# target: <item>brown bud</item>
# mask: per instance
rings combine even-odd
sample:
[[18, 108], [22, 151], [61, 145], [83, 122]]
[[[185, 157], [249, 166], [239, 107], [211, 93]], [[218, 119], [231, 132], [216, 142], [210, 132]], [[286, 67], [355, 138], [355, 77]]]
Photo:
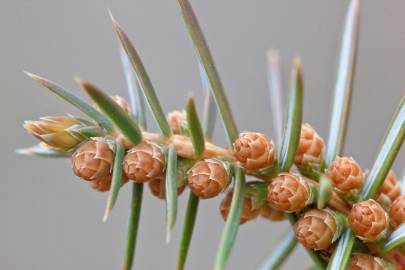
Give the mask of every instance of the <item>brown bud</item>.
[[91, 181], [90, 184], [92, 188], [100, 192], [105, 192], [110, 190], [111, 185], [112, 181], [110, 180], [94, 180], [96, 181]]
[[298, 166], [314, 165], [318, 165], [322, 162], [324, 153], [325, 145], [323, 140], [312, 127], [308, 124], [303, 124], [301, 130], [300, 139], [295, 158], [294, 163]]
[[396, 176], [392, 170], [388, 173], [388, 174], [382, 185], [380, 187], [377, 194], [377, 201], [382, 201], [392, 203], [397, 197], [401, 195], [401, 187], [399, 182], [398, 181]]
[[285, 213], [274, 209], [268, 205], [266, 203], [260, 210], [260, 214], [262, 217], [272, 221], [281, 221], [285, 219]]
[[217, 196], [220, 193], [225, 190], [229, 183], [230, 179], [230, 174], [228, 170], [227, 165], [223, 162], [217, 159], [205, 159], [194, 164], [192, 168], [188, 172], [188, 180], [189, 186], [193, 193], [199, 197], [205, 199]]
[[236, 159], [243, 165], [246, 170], [252, 171], [272, 167], [275, 159], [275, 147], [273, 141], [268, 139], [265, 135], [260, 133], [254, 132], [245, 132], [240, 134], [238, 139], [234, 142], [234, 154]]
[[327, 248], [331, 245], [334, 240], [335, 236], [338, 231], [338, 225], [333, 215], [326, 211], [316, 209], [312, 209], [304, 214], [297, 222], [295, 225], [295, 233], [298, 241], [305, 247], [318, 250], [322, 250]]
[[[258, 217], [260, 210], [261, 209], [256, 209], [253, 207], [253, 203], [251, 198], [245, 194], [243, 202], [243, 206], [240, 219], [240, 224], [243, 224]], [[221, 214], [223, 219], [226, 220], [228, 216], [229, 213], [232, 200], [233, 193], [233, 189], [232, 189], [227, 192], [227, 193], [225, 197], [222, 201], [220, 205], [220, 212]]]
[[112, 176], [111, 172], [114, 159], [114, 153], [111, 149], [108, 143], [102, 140], [89, 140], [81, 145], [75, 152], [72, 156], [72, 161], [74, 173], [78, 176], [86, 180], [92, 181], [93, 180], [106, 181], [110, 181]]
[[402, 195], [398, 197], [397, 198], [392, 204], [390, 208], [390, 219], [392, 227], [395, 228], [405, 222], [405, 196], [403, 195]]
[[308, 204], [311, 199], [311, 191], [309, 186], [306, 180], [301, 176], [296, 174], [288, 173], [280, 173], [273, 179], [271, 183], [268, 187], [268, 192], [267, 199], [272, 207], [281, 211], [288, 212], [296, 212], [301, 210]]
[[348, 270], [382, 270], [387, 269], [383, 260], [379, 258], [375, 257], [365, 254], [357, 253], [353, 253], [349, 261]]
[[361, 168], [360, 167], [353, 158], [349, 157], [337, 157], [332, 163], [328, 169], [327, 169], [326, 173], [332, 184], [340, 193], [346, 194], [353, 190], [356, 190], [362, 187], [364, 179]]
[[167, 114], [167, 120], [174, 134], [182, 134], [187, 125], [187, 116], [186, 111], [182, 110], [181, 111], [177, 110], [175, 110]]
[[373, 199], [372, 199], [354, 204], [348, 216], [348, 221], [352, 229], [361, 240], [368, 242], [376, 240], [385, 235], [389, 223], [388, 216], [382, 207]]
[[[164, 178], [157, 178], [148, 182], [148, 185], [151, 192], [154, 196], [159, 198], [163, 200], [165, 199], [165, 182]], [[183, 185], [179, 187], [178, 186], [177, 191], [178, 195], [182, 194], [186, 186], [187, 185]]]
[[130, 113], [131, 111], [130, 105], [129, 104], [123, 97], [116, 95], [110, 97], [125, 111], [125, 112]]
[[123, 169], [125, 174], [127, 178], [134, 181], [138, 183], [143, 183], [156, 178], [163, 177], [164, 173], [165, 158], [164, 154], [162, 150], [158, 145], [151, 143], [140, 143], [128, 151], [124, 159], [123, 164]]

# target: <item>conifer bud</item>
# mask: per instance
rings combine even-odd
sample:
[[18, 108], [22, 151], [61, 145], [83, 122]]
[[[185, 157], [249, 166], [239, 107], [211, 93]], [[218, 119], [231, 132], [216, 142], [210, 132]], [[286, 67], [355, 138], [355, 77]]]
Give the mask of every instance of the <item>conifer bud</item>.
[[275, 147], [273, 141], [269, 139], [263, 134], [255, 132], [245, 132], [240, 134], [238, 139], [234, 142], [234, 154], [236, 159], [243, 165], [246, 170], [253, 171], [266, 169], [270, 168], [274, 166], [275, 156]]
[[348, 270], [383, 270], [388, 269], [385, 263], [381, 258], [375, 257], [365, 254], [357, 253], [353, 253], [349, 261]]
[[185, 110], [175, 110], [169, 113], [168, 112], [167, 119], [168, 123], [174, 134], [184, 134], [187, 129], [187, 115]]
[[[40, 118], [38, 121], [24, 121], [24, 128], [37, 138], [45, 143], [49, 147], [59, 151], [67, 151], [72, 149], [91, 136], [98, 136], [102, 135], [101, 129], [95, 127], [91, 130], [91, 123], [71, 116], [48, 116]], [[88, 135], [85, 131], [92, 131]]]
[[308, 248], [319, 250], [323, 250], [328, 248], [334, 241], [338, 236], [340, 232], [340, 225], [337, 221], [335, 217], [329, 211], [313, 209], [306, 212], [297, 222], [294, 227], [296, 236], [298, 241], [304, 246]]
[[100, 181], [111, 181], [112, 174], [111, 172], [114, 159], [114, 153], [111, 145], [107, 141], [100, 138], [96, 138], [88, 141], [82, 144], [75, 152], [72, 156], [72, 160], [73, 170], [76, 175], [86, 180], [93, 181], [93, 180]]
[[138, 183], [142, 183], [158, 178], [163, 178], [164, 172], [165, 161], [165, 157], [163, 151], [160, 146], [153, 143], [149, 143], [141, 143], [137, 145], [128, 151], [124, 159], [123, 164], [123, 169], [125, 174], [127, 178], [134, 181]]
[[[258, 217], [258, 216], [260, 212], [260, 208], [255, 208], [251, 197], [250, 196], [246, 196], [247, 194], [245, 193], [242, 210], [240, 218], [240, 224], [243, 224]], [[222, 201], [220, 205], [220, 211], [222, 218], [226, 221], [227, 218], [230, 210], [231, 202], [232, 204], [233, 189], [230, 189], [227, 193], [225, 197]]]
[[352, 191], [358, 190], [362, 187], [364, 179], [361, 168], [353, 158], [349, 157], [337, 157], [332, 163], [328, 169], [327, 169], [326, 173], [332, 184], [336, 189], [338, 191], [343, 194], [346, 194]]
[[118, 95], [113, 95], [115, 96], [111, 96], [111, 97], [125, 112], [130, 113], [131, 113], [131, 108], [129, 104], [126, 99], [125, 99], [122, 97]]
[[260, 216], [271, 221], [281, 221], [285, 219], [286, 218], [285, 213], [272, 208], [267, 204], [265, 204], [260, 210]]
[[213, 198], [226, 189], [230, 181], [230, 176], [229, 165], [225, 162], [218, 159], [205, 159], [194, 164], [188, 172], [188, 180], [189, 186], [193, 193], [202, 199]]
[[405, 196], [403, 195], [399, 196], [398, 196], [394, 202], [392, 204], [390, 208], [390, 219], [392, 227], [395, 228], [405, 222]]
[[303, 124], [301, 130], [300, 138], [294, 162], [298, 167], [307, 166], [319, 166], [323, 160], [324, 154], [325, 144], [323, 140], [312, 127], [308, 124]]
[[376, 197], [378, 202], [387, 204], [389, 207], [393, 201], [399, 196], [401, 195], [401, 186], [397, 179], [397, 178], [393, 171], [391, 170], [382, 184], [379, 189]]
[[110, 190], [111, 185], [112, 181], [110, 180], [94, 180], [96, 181], [91, 181], [90, 184], [92, 188], [100, 192], [105, 192]]
[[[160, 199], [164, 200], [166, 198], [165, 191], [165, 179], [163, 178], [157, 178], [148, 182], [148, 185], [151, 192], [154, 196], [159, 198]], [[182, 185], [177, 187], [177, 194], [180, 195], [182, 194], [186, 186], [187, 185]]]
[[311, 190], [309, 185], [307, 181], [301, 176], [296, 174], [290, 173], [280, 173], [274, 178], [271, 183], [268, 187], [268, 192], [267, 199], [271, 206], [272, 207], [278, 210], [286, 212], [296, 212], [301, 210], [310, 203], [312, 199]]
[[348, 216], [348, 221], [352, 229], [358, 237], [365, 242], [370, 242], [379, 239], [384, 236], [387, 230], [389, 223], [388, 216], [382, 207], [373, 199], [372, 199], [354, 204]]

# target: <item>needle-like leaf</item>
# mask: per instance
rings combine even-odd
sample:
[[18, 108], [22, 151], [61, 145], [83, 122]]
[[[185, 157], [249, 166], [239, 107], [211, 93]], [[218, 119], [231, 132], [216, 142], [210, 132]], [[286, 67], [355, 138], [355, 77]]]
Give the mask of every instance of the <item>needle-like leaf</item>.
[[300, 137], [302, 120], [303, 102], [303, 86], [302, 69], [301, 64], [299, 59], [295, 59], [294, 63], [294, 67], [291, 75], [290, 88], [287, 104], [287, 115], [285, 124], [285, 128], [283, 142], [281, 147], [280, 156], [280, 170], [284, 172], [288, 172], [293, 164]]
[[127, 237], [126, 251], [125, 252], [124, 263], [123, 270], [131, 270], [133, 263], [135, 252], [136, 246], [137, 232], [139, 227], [139, 223], [141, 211], [143, 192], [143, 184], [137, 183], [133, 183], [132, 192], [131, 205], [129, 219]]
[[354, 235], [350, 228], [347, 228], [340, 237], [339, 240], [338, 244], [336, 246], [331, 259], [327, 267], [327, 270], [346, 270], [351, 254], [355, 240]]
[[386, 252], [388, 252], [404, 243], [405, 243], [405, 224], [402, 224], [393, 232], [391, 234], [384, 245], [383, 251]]
[[188, 99], [187, 106], [187, 121], [191, 139], [193, 145], [194, 151], [197, 156], [200, 156], [204, 151], [205, 144], [204, 135], [200, 122], [195, 105], [194, 99], [190, 96]]
[[267, 76], [269, 93], [271, 105], [272, 122], [275, 135], [276, 145], [280, 146], [282, 142], [283, 128], [283, 117], [284, 111], [283, 104], [283, 93], [282, 76], [281, 72], [282, 68], [278, 51], [272, 49], [267, 52]]
[[232, 144], [237, 139], [239, 132], [228, 100], [222, 83], [214, 63], [214, 61], [196, 16], [188, 0], [178, 0], [184, 20], [187, 26], [201, 63], [204, 68], [211, 85], [212, 90], [228, 137], [229, 143]]
[[323, 174], [322, 173], [319, 179], [320, 184], [318, 196], [317, 201], [317, 208], [319, 209], [323, 209], [331, 197], [332, 195], [332, 186], [329, 179]]
[[116, 143], [115, 146], [115, 155], [113, 167], [113, 170], [111, 186], [104, 215], [103, 220], [105, 222], [107, 221], [108, 217], [112, 210], [117, 200], [119, 191], [123, 183], [122, 178], [122, 164], [124, 157], [125, 153], [125, 149], [124, 148], [120, 143]]
[[139, 123], [143, 128], [146, 128], [146, 122], [145, 103], [143, 94], [139, 84], [138, 80], [126, 53], [122, 46], [120, 44], [120, 55], [121, 61], [123, 68], [127, 86], [128, 93], [130, 101], [130, 105], [132, 110], [136, 116]]
[[177, 191], [177, 156], [175, 148], [171, 144], [168, 149], [167, 158], [166, 178], [165, 183], [166, 207], [167, 230], [166, 231], [166, 243], [170, 242], [171, 236], [172, 231], [176, 222], [177, 212], [177, 200], [178, 196]]
[[40, 144], [25, 148], [15, 150], [17, 154], [32, 156], [44, 157], [51, 158], [57, 158], [61, 157], [65, 158], [70, 157], [72, 156], [72, 152], [62, 152], [53, 150], [46, 147]]
[[112, 99], [100, 89], [94, 85], [88, 82], [83, 80], [78, 80], [79, 84], [83, 87], [86, 92], [103, 112], [106, 114], [119, 130], [132, 144], [136, 145], [141, 141], [142, 137], [142, 133], [136, 121], [126, 112]]
[[343, 149], [349, 113], [354, 74], [356, 61], [357, 48], [359, 33], [359, 28], [360, 0], [352, 0], [348, 10], [343, 34], [336, 81], [334, 98], [330, 124], [329, 136], [328, 140], [326, 156], [326, 162], [328, 165], [334, 160], [337, 155], [340, 155]]
[[163, 135], [167, 137], [171, 135], [171, 131], [165, 115], [159, 101], [154, 88], [151, 81], [141, 60], [134, 46], [129, 39], [127, 35], [117, 21], [116, 21], [110, 13], [113, 26], [125, 51], [132, 66], [136, 74], [140, 84], [142, 90], [147, 100], [154, 117], [158, 124], [160, 128]]
[[204, 120], [203, 124], [206, 137], [209, 140], [213, 139], [212, 138], [215, 126], [217, 113], [217, 108], [215, 102], [215, 101], [211, 88], [210, 83], [206, 75], [204, 68], [199, 61], [199, 68], [201, 81], [202, 83], [202, 87], [205, 92], [204, 113]]
[[214, 270], [222, 270], [225, 266], [230, 254], [235, 241], [240, 223], [240, 218], [243, 206], [244, 195], [245, 187], [245, 175], [241, 167], [237, 166], [236, 168], [236, 172], [234, 190], [231, 204], [230, 209], [225, 225], [218, 248], [216, 260]]
[[276, 248], [269, 257], [266, 261], [260, 268], [260, 270], [276, 270], [280, 268], [285, 261], [288, 256], [289, 256], [296, 246], [297, 244], [297, 239], [296, 239], [294, 231], [290, 228], [289, 230], [285, 236], [284, 236], [276, 247]]
[[111, 122], [103, 115], [91, 106], [75, 95], [66, 90], [59, 85], [47, 79], [31, 73], [25, 72], [28, 76], [49, 90], [68, 102], [77, 108], [88, 116], [93, 119], [109, 132], [113, 131], [113, 126]]

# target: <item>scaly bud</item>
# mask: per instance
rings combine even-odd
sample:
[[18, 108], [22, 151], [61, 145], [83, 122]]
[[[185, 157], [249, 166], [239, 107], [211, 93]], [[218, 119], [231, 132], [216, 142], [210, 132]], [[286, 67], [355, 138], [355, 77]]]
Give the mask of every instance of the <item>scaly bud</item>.
[[375, 257], [365, 254], [357, 253], [353, 253], [349, 261], [348, 270], [383, 270], [388, 269], [385, 262], [381, 258]]
[[234, 154], [236, 159], [243, 165], [246, 170], [251, 171], [263, 170], [268, 169], [274, 166], [275, 156], [275, 147], [273, 141], [268, 139], [265, 135], [260, 133], [254, 132], [245, 132], [240, 134], [238, 139], [234, 142]]
[[111, 172], [114, 159], [114, 152], [112, 149], [113, 147], [106, 141], [101, 138], [97, 138], [88, 141], [82, 144], [75, 152], [72, 156], [72, 160], [73, 170], [76, 175], [86, 180], [93, 181], [93, 180], [104, 181], [110, 181], [112, 176]]
[[118, 95], [113, 95], [115, 96], [111, 96], [111, 97], [125, 112], [130, 113], [131, 111], [130, 105], [129, 104], [126, 99], [125, 99], [122, 97]]
[[389, 223], [388, 216], [382, 207], [373, 199], [372, 199], [354, 204], [348, 216], [348, 221], [352, 229], [358, 237], [365, 242], [370, 242], [379, 239], [384, 236], [387, 230]]
[[268, 192], [267, 199], [271, 206], [276, 209], [281, 211], [288, 212], [296, 212], [301, 210], [311, 202], [312, 198], [312, 193], [309, 185], [307, 181], [301, 176], [296, 174], [290, 173], [280, 173], [274, 178], [273, 178], [271, 183], [268, 187]]
[[304, 246], [308, 248], [319, 250], [324, 250], [328, 248], [338, 237], [341, 231], [341, 225], [337, 219], [332, 213], [331, 211], [320, 210], [316, 209], [313, 209], [308, 211], [299, 219], [295, 225], [295, 233], [298, 241]]
[[343, 194], [346, 194], [352, 191], [358, 190], [362, 187], [364, 179], [361, 168], [353, 158], [349, 157], [337, 157], [332, 163], [328, 169], [327, 169], [326, 173], [332, 184], [336, 189], [338, 191]]
[[192, 168], [188, 172], [188, 180], [189, 186], [193, 193], [199, 197], [203, 199], [211, 198], [216, 196], [220, 193], [225, 190], [229, 183], [231, 175], [230, 174], [229, 164], [221, 160], [217, 159], [205, 159], [194, 164]]
[[111, 185], [112, 181], [110, 180], [93, 180], [95, 181], [91, 181], [90, 184], [92, 188], [100, 192], [105, 192], [110, 190]]
[[160, 146], [153, 143], [140, 143], [128, 151], [124, 159], [123, 164], [123, 169], [125, 174], [127, 178], [134, 181], [138, 183], [143, 183], [153, 179], [159, 178], [163, 178], [164, 174], [165, 157], [163, 151]]
[[92, 136], [102, 136], [102, 130], [92, 125], [89, 122], [75, 118], [71, 116], [50, 116], [41, 118], [37, 121], [24, 121], [24, 127], [29, 132], [42, 141], [49, 147], [59, 151], [67, 151], [74, 148], [83, 141]]
[[382, 184], [379, 189], [376, 197], [378, 202], [386, 204], [389, 207], [394, 200], [399, 196], [401, 195], [401, 187], [394, 172], [391, 170]]
[[187, 129], [187, 115], [185, 110], [175, 110], [169, 113], [168, 112], [167, 119], [168, 123], [174, 134], [184, 134]]
[[324, 154], [325, 144], [323, 140], [312, 127], [308, 124], [303, 124], [301, 130], [300, 139], [295, 158], [294, 162], [297, 166], [301, 167], [314, 166], [319, 166], [323, 160]]
[[267, 204], [265, 204], [260, 210], [260, 216], [271, 221], [281, 221], [285, 219], [285, 213], [274, 209]]
[[397, 198], [392, 204], [390, 208], [390, 219], [392, 227], [395, 228], [405, 222], [405, 196], [403, 195], [402, 195], [398, 197]]
[[[260, 208], [256, 208], [254, 207], [254, 203], [251, 197], [245, 193], [242, 210], [240, 218], [240, 224], [243, 224], [258, 217], [260, 210]], [[225, 197], [222, 201], [220, 205], [220, 211], [222, 218], [226, 221], [227, 218], [229, 213], [232, 200], [233, 193], [233, 189], [230, 189], [227, 193]]]
[[[148, 182], [148, 185], [151, 192], [154, 196], [159, 198], [160, 199], [164, 200], [166, 198], [165, 195], [165, 179], [163, 178], [157, 178]], [[180, 195], [182, 194], [186, 186], [187, 185], [182, 185], [177, 187], [177, 194]]]

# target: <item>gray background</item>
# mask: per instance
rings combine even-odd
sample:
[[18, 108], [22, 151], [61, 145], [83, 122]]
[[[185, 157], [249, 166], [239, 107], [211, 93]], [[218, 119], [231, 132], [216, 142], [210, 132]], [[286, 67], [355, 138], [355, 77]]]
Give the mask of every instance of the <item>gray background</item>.
[[[18, 269], [120, 269], [125, 239], [127, 214], [130, 194], [127, 184], [109, 221], [104, 225], [101, 220], [107, 196], [90, 190], [87, 184], [72, 176], [69, 160], [45, 160], [14, 155], [14, 149], [32, 144], [36, 141], [22, 130], [22, 121], [48, 115], [58, 115], [70, 112], [78, 115], [77, 111], [40, 87], [23, 74], [21, 70], [28, 70], [59, 82], [78, 94], [83, 94], [72, 78], [76, 75], [95, 82], [112, 93], [126, 95], [118, 54], [116, 39], [111, 27], [107, 11], [109, 7], [135, 42], [150, 74], [165, 110], [180, 108], [184, 105], [187, 93], [191, 91], [201, 100], [200, 82], [193, 49], [175, 1], [138, 0], [100, 1], [3, 0], [0, 12], [0, 75], [2, 87], [0, 103], [1, 136], [0, 227], [0, 268], [9, 270]], [[305, 76], [305, 121], [309, 122], [326, 138], [337, 55], [347, 1], [254, 1], [225, 0], [221, 1], [192, 1], [207, 36], [241, 130], [256, 130], [272, 135], [265, 74], [265, 50], [270, 47], [280, 48], [286, 75], [294, 55], [302, 56]], [[345, 154], [354, 156], [363, 167], [369, 167], [391, 115], [404, 92], [405, 62], [404, 1], [362, 1], [361, 16], [361, 38], [351, 117]], [[163, 201], [152, 199], [147, 190], [145, 197], [136, 259], [137, 269], [175, 269], [178, 241], [187, 195], [181, 198], [178, 222], [173, 241], [169, 246], [164, 243], [165, 222]], [[227, 269], [255, 269], [271, 250], [288, 223], [274, 224], [261, 220], [242, 226]], [[223, 224], [218, 213], [218, 200], [202, 201], [188, 263], [188, 269], [211, 269]], [[311, 263], [304, 251], [299, 247], [283, 269], [303, 269]], [[402, 151], [395, 165], [398, 173], [403, 166], [405, 157]], [[216, 138], [219, 143], [224, 143], [222, 128], [218, 125]]]

